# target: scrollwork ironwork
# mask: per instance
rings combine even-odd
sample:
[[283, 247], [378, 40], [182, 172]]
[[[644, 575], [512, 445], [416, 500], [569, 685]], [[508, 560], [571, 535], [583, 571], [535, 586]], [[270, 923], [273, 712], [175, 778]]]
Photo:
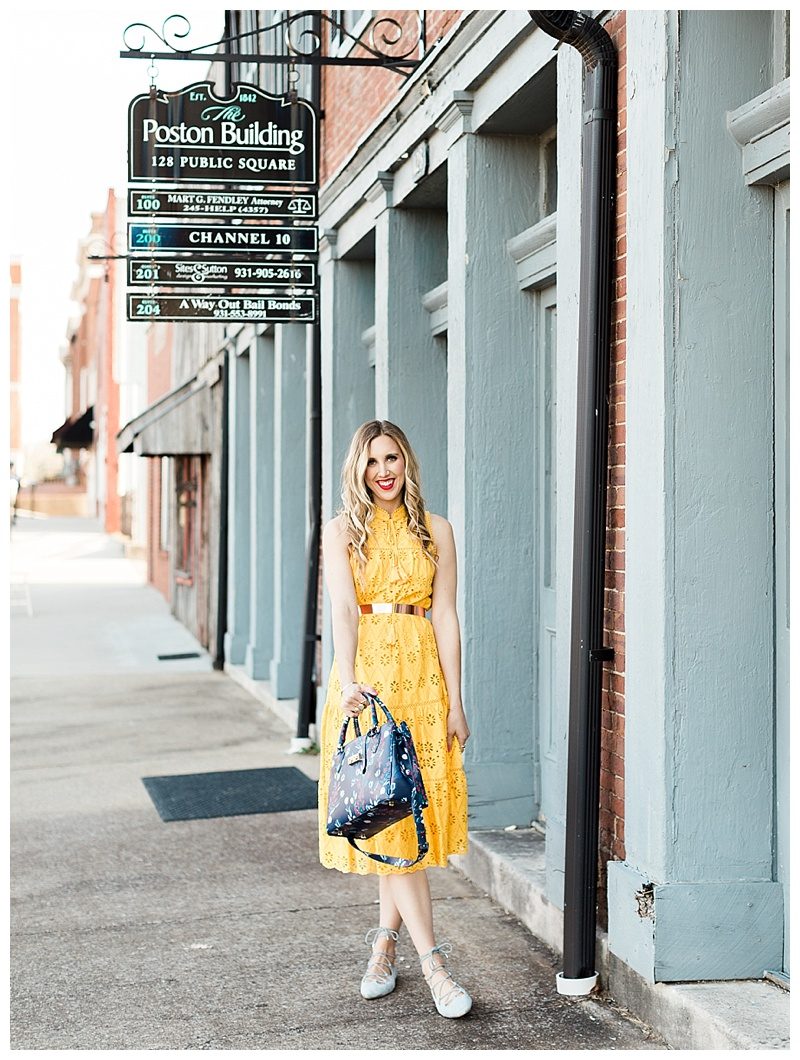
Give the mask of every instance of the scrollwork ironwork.
[[[298, 56], [308, 56], [321, 53], [322, 45], [321, 35], [312, 27], [304, 27], [295, 40], [292, 35], [296, 23], [303, 19], [307, 18], [307, 13], [302, 13], [287, 21], [284, 41], [288, 53]], [[300, 42], [307, 37], [311, 39], [311, 47], [305, 49], [300, 46]], [[277, 22], [276, 26], [281, 24]]]
[[[390, 40], [383, 32], [381, 41], [388, 46], [394, 46], [402, 40], [405, 33], [405, 28], [397, 19], [386, 16], [370, 24], [370, 44], [374, 50], [375, 46], [375, 37], [379, 27], [389, 25], [397, 30], [398, 35], [394, 40]], [[421, 41], [424, 45], [424, 23], [419, 14], [412, 12], [413, 17], [416, 21], [416, 39], [412, 38], [411, 45], [406, 52], [392, 52], [392, 57], [396, 59], [408, 58], [414, 51], [418, 49]]]
[[[290, 13], [267, 26], [224, 37], [217, 41], [189, 48], [179, 46], [191, 34], [191, 22], [183, 14], [172, 14], [164, 20], [160, 32], [145, 22], [133, 22], [123, 31], [123, 42], [127, 49], [119, 54], [124, 58], [193, 59], [210, 62], [279, 63], [326, 65], [364, 65], [384, 67], [407, 77], [422, 60], [426, 49], [425, 12], [408, 9], [411, 25], [389, 15], [370, 21], [359, 36], [355, 36], [344, 24], [323, 11], [302, 11]], [[246, 40], [260, 36], [281, 29], [287, 54], [275, 55], [252, 54], [236, 47]], [[351, 51], [359, 51], [358, 55], [336, 56], [323, 55], [322, 24], [327, 24], [335, 33], [352, 42]], [[149, 33], [169, 51], [157, 53], [154, 47], [147, 47]], [[320, 20], [314, 25], [308, 25], [309, 19]], [[134, 31], [139, 31], [141, 37], [131, 38]]]
[[[145, 49], [146, 33], [152, 34], [166, 47], [171, 48], [174, 52], [185, 51], [187, 49], [180, 49], [169, 39], [181, 40], [189, 36], [192, 27], [187, 17], [180, 14], [174, 14], [167, 17], [162, 24], [160, 33], [148, 24], [141, 22], [132, 23], [123, 31], [123, 41], [129, 51], [149, 55], [152, 49]], [[142, 30], [141, 42], [138, 46], [129, 42], [129, 33], [135, 30]], [[186, 26], [181, 33], [178, 29], [170, 30], [169, 26], [174, 20]]]

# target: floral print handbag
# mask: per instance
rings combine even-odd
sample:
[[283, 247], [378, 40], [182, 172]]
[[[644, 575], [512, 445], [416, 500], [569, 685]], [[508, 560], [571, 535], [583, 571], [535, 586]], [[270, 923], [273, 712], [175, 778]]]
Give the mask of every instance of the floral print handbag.
[[[398, 725], [381, 699], [371, 693], [364, 693], [371, 705], [372, 727], [362, 736], [357, 718], [352, 718], [357, 736], [345, 743], [350, 718], [345, 719], [333, 759], [330, 777], [327, 828], [327, 835], [345, 837], [353, 847], [374, 860], [397, 867], [408, 868], [420, 861], [428, 852], [429, 846], [421, 810], [429, 805], [411, 733], [405, 721]], [[355, 839], [366, 839], [413, 814], [417, 836], [418, 852], [415, 860], [367, 852], [358, 847]], [[388, 720], [379, 725], [377, 709], [379, 705]]]

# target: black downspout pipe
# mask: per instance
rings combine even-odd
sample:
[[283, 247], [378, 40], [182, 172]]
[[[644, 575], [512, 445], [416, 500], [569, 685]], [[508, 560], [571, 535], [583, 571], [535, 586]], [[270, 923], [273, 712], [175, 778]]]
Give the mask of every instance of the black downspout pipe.
[[316, 715], [316, 689], [317, 685], [315, 665], [318, 636], [317, 631], [320, 540], [321, 542], [321, 406], [320, 367], [320, 329], [317, 321], [312, 326], [310, 409], [309, 415], [310, 425], [309, 512], [310, 523], [307, 551], [304, 630], [297, 729], [296, 736], [299, 748], [301, 742], [308, 746], [310, 724]]
[[[319, 315], [311, 327], [311, 354], [309, 366], [309, 445], [310, 451], [308, 493], [309, 530], [306, 567], [304, 631], [299, 689], [298, 715], [295, 748], [310, 747], [309, 726], [316, 717], [317, 679], [315, 667], [317, 642], [318, 598], [322, 509], [321, 359], [321, 340]], [[321, 105], [321, 67], [315, 66], [312, 72], [311, 102], [319, 113]], [[318, 14], [314, 20], [314, 30], [321, 37], [321, 19]]]
[[610, 38], [598, 21], [578, 11], [529, 11], [531, 18], [543, 31], [580, 51], [585, 72], [582, 152], [580, 308], [577, 378], [577, 426], [566, 817], [563, 970], [556, 979], [560, 993], [587, 994], [597, 980], [595, 969], [602, 663], [613, 658], [613, 650], [603, 645], [604, 580], [606, 537], [606, 484], [608, 468], [608, 390], [615, 224], [617, 82], [617, 52]]
[[[217, 670], [224, 670], [224, 640], [227, 629], [228, 576], [228, 500], [229, 478], [229, 376], [230, 367], [229, 350], [227, 342], [223, 351], [222, 370], [222, 396], [220, 461], [220, 488], [217, 593], [216, 633], [213, 668]], [[232, 94], [232, 83], [229, 65], [226, 65], [226, 97]], [[225, 11], [225, 36], [230, 36], [230, 13]]]
[[229, 469], [229, 351], [227, 344], [223, 352], [222, 369], [222, 396], [220, 466], [219, 538], [218, 545], [218, 587], [215, 652], [213, 663], [213, 669], [224, 670], [224, 640], [227, 627], [228, 573], [228, 503]]

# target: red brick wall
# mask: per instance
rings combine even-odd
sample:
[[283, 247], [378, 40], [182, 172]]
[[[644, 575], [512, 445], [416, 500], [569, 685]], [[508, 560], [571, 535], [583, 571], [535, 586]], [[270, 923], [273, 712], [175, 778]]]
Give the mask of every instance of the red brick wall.
[[[404, 82], [404, 77], [391, 71], [372, 67], [333, 67], [323, 67], [321, 101], [324, 114], [320, 171], [320, 186], [324, 185], [350, 155], [362, 136], [396, 97]], [[458, 10], [434, 10], [427, 12], [427, 25], [426, 32], [428, 47], [445, 35], [461, 14]], [[410, 33], [414, 32], [416, 13], [412, 10], [399, 11], [377, 11], [374, 20], [389, 16], [397, 19]], [[350, 54], [355, 57], [368, 55], [366, 50], [356, 45]]]
[[[85, 411], [86, 405], [81, 403], [81, 370], [86, 368], [87, 388], [91, 386], [90, 380], [93, 364], [96, 368], [99, 305], [102, 292], [102, 279], [94, 278], [89, 281], [87, 292], [83, 302], [84, 307], [72, 347], [72, 388], [71, 406], [67, 412], [70, 417], [75, 416]], [[103, 382], [102, 371], [97, 372], [97, 391], [96, 398], [99, 406], [103, 398]]]
[[174, 324], [168, 323], [156, 323], [149, 326], [147, 334], [147, 400], [149, 405], [171, 390], [171, 356]]
[[[625, 465], [626, 441], [625, 421], [626, 317], [626, 222], [627, 200], [626, 105], [626, 35], [625, 12], [621, 10], [604, 25], [617, 47], [619, 64], [617, 195], [615, 292], [609, 385], [609, 439], [607, 494], [608, 513], [606, 551], [604, 642], [614, 648], [614, 660], [604, 665], [601, 720], [600, 831], [601, 893], [605, 891], [605, 866], [609, 860], [625, 859], [624, 822], [625, 647]], [[605, 901], [600, 901], [601, 920], [606, 921]]]

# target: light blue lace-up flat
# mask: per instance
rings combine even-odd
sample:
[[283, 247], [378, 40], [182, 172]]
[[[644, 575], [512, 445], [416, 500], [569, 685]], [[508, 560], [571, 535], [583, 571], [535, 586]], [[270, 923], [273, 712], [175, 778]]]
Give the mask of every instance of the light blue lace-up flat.
[[[444, 963], [451, 956], [452, 946], [450, 942], [443, 942], [420, 957], [423, 973], [429, 986], [438, 1014], [448, 1018], [458, 1018], [469, 1012], [472, 1006], [472, 999], [465, 989], [455, 981]], [[440, 954], [444, 962], [440, 965], [434, 965], [432, 959], [435, 953]], [[426, 960], [429, 966], [426, 970]]]
[[[360, 993], [366, 999], [374, 999], [385, 996], [393, 991], [396, 985], [396, 971], [394, 961], [384, 952], [375, 950], [370, 957], [366, 971], [361, 981]], [[371, 946], [378, 938], [390, 938], [397, 942], [398, 938], [398, 932], [384, 927], [371, 928], [366, 934], [365, 942]]]

